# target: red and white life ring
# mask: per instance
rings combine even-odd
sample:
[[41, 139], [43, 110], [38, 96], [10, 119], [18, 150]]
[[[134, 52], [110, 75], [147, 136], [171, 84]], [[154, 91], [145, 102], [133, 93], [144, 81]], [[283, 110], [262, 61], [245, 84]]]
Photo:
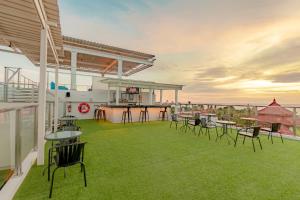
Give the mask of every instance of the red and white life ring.
[[83, 102], [79, 104], [78, 107], [78, 111], [81, 113], [88, 113], [90, 110], [90, 105], [88, 103], [84, 102]]

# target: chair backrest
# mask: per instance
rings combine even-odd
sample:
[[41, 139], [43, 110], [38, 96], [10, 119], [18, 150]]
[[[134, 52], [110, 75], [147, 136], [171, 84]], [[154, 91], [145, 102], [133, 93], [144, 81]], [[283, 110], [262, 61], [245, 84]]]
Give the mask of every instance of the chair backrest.
[[262, 127], [259, 126], [255, 126], [257, 127], [253, 127], [253, 137], [257, 137], [259, 135], [260, 129]]
[[57, 166], [60, 167], [64, 167], [73, 165], [77, 163], [81, 162], [82, 156], [83, 156], [85, 143], [83, 142], [79, 142], [81, 143], [75, 143], [64, 145], [60, 145], [56, 146], [57, 158]]
[[80, 129], [80, 127], [76, 126], [63, 126], [62, 129], [64, 131], [79, 131]]
[[206, 118], [201, 118], [200, 123], [201, 121], [201, 126], [203, 127], [207, 127], [207, 122]]
[[201, 121], [199, 118], [196, 118], [195, 121], [195, 125], [197, 125], [195, 126], [200, 125]]
[[177, 114], [171, 114], [171, 117], [172, 121], [177, 121], [178, 117]]
[[281, 124], [279, 123], [272, 123], [271, 127], [271, 131], [274, 132], [278, 132], [280, 128]]

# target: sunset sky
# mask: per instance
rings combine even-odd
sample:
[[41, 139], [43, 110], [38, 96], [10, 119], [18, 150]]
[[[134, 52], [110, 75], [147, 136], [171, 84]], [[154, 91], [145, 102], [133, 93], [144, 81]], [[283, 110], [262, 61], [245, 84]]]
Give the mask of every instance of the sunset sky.
[[281, 104], [299, 104], [300, 100], [300, 0], [294, 0], [153, 0], [149, 1], [141, 0], [91, 0], [87, 1], [77, 0], [60, 0], [60, 11], [63, 34], [70, 36], [134, 50], [155, 54], [157, 59], [153, 67], [135, 75], [131, 78], [186, 85], [180, 96], [180, 101], [231, 103], [268, 103], [275, 96]]

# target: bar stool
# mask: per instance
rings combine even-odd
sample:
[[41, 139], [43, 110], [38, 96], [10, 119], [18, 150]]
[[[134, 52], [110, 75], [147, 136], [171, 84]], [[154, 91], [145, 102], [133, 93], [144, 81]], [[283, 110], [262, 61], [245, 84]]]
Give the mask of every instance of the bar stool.
[[160, 110], [159, 116], [159, 120], [160, 118], [163, 122], [164, 121], [166, 117], [168, 121], [168, 118], [167, 107], [164, 107], [164, 110]]
[[126, 109], [125, 111], [124, 109], [122, 116], [122, 120], [121, 120], [125, 125], [126, 122], [126, 118], [128, 123], [131, 122], [132, 124], [132, 116], [131, 111], [129, 105]]
[[149, 116], [148, 107], [146, 106], [145, 105], [144, 109], [141, 109], [139, 117], [139, 122], [142, 121], [142, 123], [147, 121], [147, 118], [149, 122]]
[[95, 120], [99, 118], [98, 117], [99, 107], [97, 107], [96, 109], [95, 107], [94, 114], [94, 118]]
[[100, 120], [102, 119], [106, 121], [106, 114], [105, 109], [101, 108], [99, 108], [97, 114], [97, 119]]

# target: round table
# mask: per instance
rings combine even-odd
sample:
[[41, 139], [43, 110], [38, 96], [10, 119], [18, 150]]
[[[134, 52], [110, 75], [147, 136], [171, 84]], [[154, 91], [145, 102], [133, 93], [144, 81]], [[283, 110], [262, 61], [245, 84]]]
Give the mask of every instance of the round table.
[[82, 133], [81, 131], [58, 131], [60, 132], [51, 133], [44, 136], [45, 140], [50, 141], [61, 141], [75, 138], [79, 137]]
[[194, 119], [194, 116], [190, 114], [179, 114], [178, 116], [182, 118], [184, 118], [184, 122], [181, 128], [179, 129], [185, 129], [185, 133], [186, 132], [188, 127], [188, 123], [190, 119]]
[[236, 125], [236, 122], [224, 120], [217, 120], [216, 123], [221, 124], [222, 124], [222, 127], [223, 131], [222, 135], [219, 136], [220, 140], [223, 136], [226, 136], [227, 138], [229, 144], [230, 142], [228, 139], [229, 138], [231, 138], [234, 142], [234, 138], [231, 137], [228, 133], [228, 125]]
[[258, 119], [251, 117], [242, 117], [239, 119], [246, 121], [246, 126], [249, 127], [253, 124], [255, 124], [258, 120]]

